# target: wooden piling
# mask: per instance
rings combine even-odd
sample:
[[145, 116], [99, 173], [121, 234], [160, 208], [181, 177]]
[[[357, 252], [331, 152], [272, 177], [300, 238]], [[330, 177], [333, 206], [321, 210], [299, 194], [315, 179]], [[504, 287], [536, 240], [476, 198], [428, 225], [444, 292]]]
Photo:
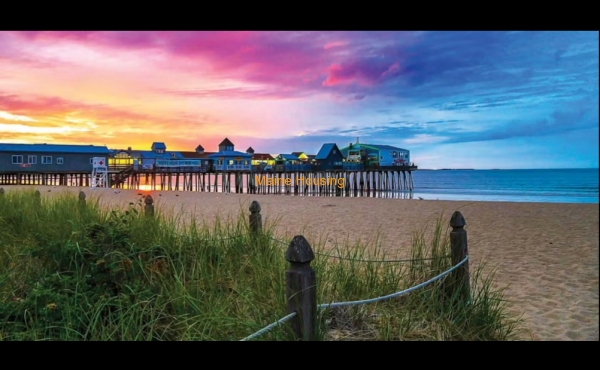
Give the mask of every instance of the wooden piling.
[[[452, 230], [450, 234], [451, 248], [451, 254], [452, 264], [455, 265], [461, 262], [468, 254], [467, 233], [465, 229], [466, 222], [463, 216], [459, 211], [455, 211], [451, 218], [450, 223]], [[451, 284], [454, 293], [464, 302], [470, 301], [470, 284], [469, 261], [466, 261], [465, 263], [453, 271], [450, 276]]]
[[260, 213], [261, 211], [261, 207], [257, 201], [253, 201], [249, 208], [250, 212], [249, 219], [249, 224], [252, 235], [259, 235], [262, 231], [262, 217]]
[[84, 192], [82, 191], [81, 190], [78, 196], [78, 201], [80, 206], [85, 207], [86, 205], [86, 196]]
[[288, 313], [296, 312], [296, 315], [290, 320], [292, 329], [298, 340], [311, 341], [315, 339], [315, 325], [317, 317], [316, 284], [316, 275], [310, 264], [314, 257], [314, 253], [309, 243], [303, 236], [299, 235], [294, 237], [290, 243], [285, 256], [286, 260], [290, 263], [290, 269], [285, 273], [286, 281], [286, 286], [287, 308]]
[[154, 210], [153, 199], [151, 195], [147, 195], [144, 200], [145, 205], [145, 209], [144, 209], [146, 217], [147, 216], [154, 216]]

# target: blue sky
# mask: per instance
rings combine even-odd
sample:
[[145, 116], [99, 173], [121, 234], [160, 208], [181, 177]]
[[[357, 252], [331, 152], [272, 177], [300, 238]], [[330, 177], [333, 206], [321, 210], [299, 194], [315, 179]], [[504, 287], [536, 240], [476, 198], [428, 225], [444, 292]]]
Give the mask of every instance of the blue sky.
[[193, 150], [199, 143], [211, 151], [227, 135], [240, 151], [250, 146], [262, 153], [317, 152], [323, 143], [335, 142], [342, 147], [352, 142], [393, 145], [411, 150], [412, 160], [422, 168], [557, 168], [598, 167], [598, 77], [598, 31], [500, 32], [449, 31], [371, 32], [272, 32], [4, 32], [0, 33], [0, 142], [106, 143], [109, 147], [148, 149], [153, 141], [164, 141], [172, 150]]

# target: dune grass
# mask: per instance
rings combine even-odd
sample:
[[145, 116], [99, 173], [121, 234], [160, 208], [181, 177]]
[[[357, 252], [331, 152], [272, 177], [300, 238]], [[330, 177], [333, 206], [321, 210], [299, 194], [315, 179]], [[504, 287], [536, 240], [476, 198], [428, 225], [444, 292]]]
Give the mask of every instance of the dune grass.
[[[263, 233], [255, 238], [249, 231], [247, 213], [241, 212], [238, 217], [218, 218], [202, 224], [156, 208], [154, 217], [145, 217], [142, 199], [122, 209], [107, 209], [96, 199], [88, 199], [84, 206], [70, 193], [41, 199], [32, 191], [11, 191], [0, 195], [0, 340], [240, 340], [286, 315], [285, 271], [289, 266], [284, 257], [289, 238], [275, 236], [277, 220], [264, 220]], [[521, 319], [508, 316], [502, 290], [493, 290], [492, 275], [484, 279], [479, 268], [471, 265], [472, 300], [464, 302], [446, 293], [444, 278], [405, 296], [368, 304], [319, 310], [318, 340], [514, 340], [523, 332]], [[390, 263], [380, 261], [394, 258], [375, 246], [345, 243], [325, 252], [322, 240], [310, 241], [316, 255], [312, 265], [316, 272], [318, 303], [358, 300], [382, 296], [416, 285], [450, 268], [448, 232], [439, 218], [432, 233], [424, 229], [415, 232], [411, 250], [413, 262]], [[283, 324], [253, 340], [295, 340], [288, 324]]]

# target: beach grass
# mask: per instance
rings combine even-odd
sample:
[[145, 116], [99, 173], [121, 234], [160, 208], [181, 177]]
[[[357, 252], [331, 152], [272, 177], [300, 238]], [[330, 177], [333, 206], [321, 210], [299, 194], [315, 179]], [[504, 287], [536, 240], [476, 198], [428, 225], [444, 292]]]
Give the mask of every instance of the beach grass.
[[[285, 272], [289, 266], [284, 257], [291, 237], [276, 235], [277, 220], [264, 220], [263, 231], [258, 237], [250, 232], [247, 214], [242, 212], [236, 217], [220, 217], [202, 222], [167, 209], [156, 208], [153, 217], [145, 216], [143, 199], [120, 208], [103, 207], [99, 198], [90, 198], [83, 205], [71, 192], [42, 199], [33, 191], [11, 191], [0, 195], [0, 339], [5, 341], [24, 340], [193, 340], [221, 341], [240, 340], [286, 315]], [[472, 299], [467, 302], [448, 292], [442, 279], [403, 296], [371, 303], [322, 309], [318, 312], [317, 331], [319, 340], [512, 340], [521, 338], [524, 329], [521, 318], [509, 316], [502, 290], [493, 288], [493, 274], [484, 277], [481, 266], [471, 266]], [[448, 222], [439, 218], [431, 230], [415, 230], [409, 261], [386, 262], [398, 258], [375, 246], [346, 241], [326, 251], [323, 240], [309, 240], [317, 258], [311, 263], [316, 273], [318, 303], [354, 301], [383, 296], [417, 285], [451, 268], [449, 231], [442, 226]], [[282, 324], [252, 340], [296, 340], [288, 324]]]

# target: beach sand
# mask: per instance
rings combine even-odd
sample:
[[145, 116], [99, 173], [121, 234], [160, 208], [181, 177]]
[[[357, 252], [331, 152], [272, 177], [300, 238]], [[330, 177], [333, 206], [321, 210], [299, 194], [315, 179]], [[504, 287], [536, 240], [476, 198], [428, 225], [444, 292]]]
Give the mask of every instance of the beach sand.
[[35, 186], [2, 186], [7, 191], [38, 188], [43, 197], [56, 195], [64, 191], [78, 193], [81, 189], [89, 196], [101, 196], [102, 203], [123, 205], [140, 200], [139, 193], [152, 194], [157, 208], [194, 213], [199, 220], [212, 220], [217, 216], [238, 215], [241, 209], [247, 215], [251, 200], [258, 200], [262, 209], [263, 221], [278, 219], [277, 234], [286, 237], [302, 234], [311, 242], [325, 235], [329, 245], [345, 239], [371, 241], [380, 233], [380, 241], [386, 250], [400, 252], [408, 250], [414, 232], [428, 225], [431, 230], [440, 214], [447, 224], [454, 210], [460, 209], [466, 220], [467, 226], [471, 270], [485, 260], [487, 268], [497, 268], [495, 280], [499, 287], [508, 286], [505, 295], [512, 313], [523, 316], [530, 333], [524, 340], [599, 340], [598, 328], [599, 302], [599, 209], [597, 204], [520, 203], [384, 199], [374, 198], [298, 197], [281, 195], [258, 195], [236, 194], [125, 190], [115, 193], [113, 189], [96, 189], [69, 187]]

